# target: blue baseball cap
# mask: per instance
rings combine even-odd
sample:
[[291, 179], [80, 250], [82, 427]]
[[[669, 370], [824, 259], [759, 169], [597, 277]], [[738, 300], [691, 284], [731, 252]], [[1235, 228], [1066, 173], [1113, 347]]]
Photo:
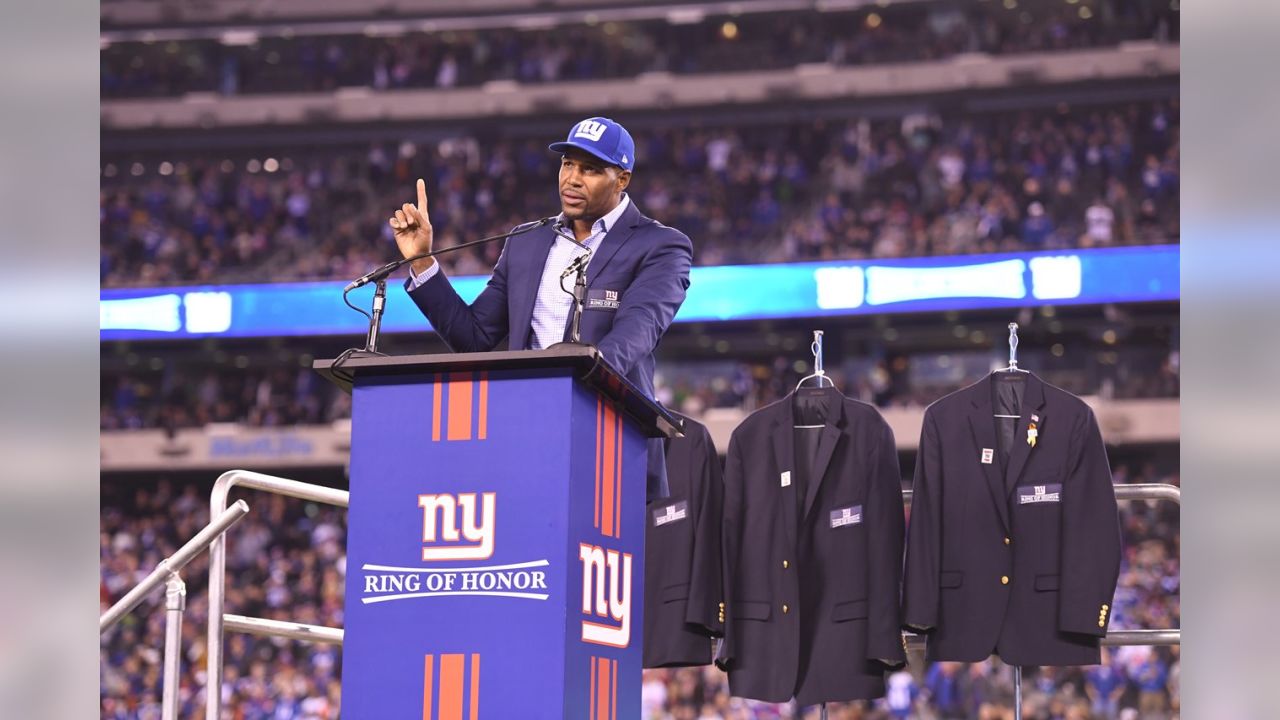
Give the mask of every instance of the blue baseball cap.
[[579, 122], [570, 130], [565, 141], [548, 145], [551, 151], [562, 153], [571, 148], [578, 148], [611, 165], [615, 165], [629, 171], [633, 169], [635, 158], [635, 144], [629, 132], [621, 125], [607, 117], [592, 117]]

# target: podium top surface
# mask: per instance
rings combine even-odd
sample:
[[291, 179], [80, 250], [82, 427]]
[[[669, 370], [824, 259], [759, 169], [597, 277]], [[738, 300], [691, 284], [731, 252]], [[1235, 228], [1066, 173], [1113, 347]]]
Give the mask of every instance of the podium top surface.
[[398, 375], [420, 375], [424, 373], [515, 370], [536, 371], [541, 370], [565, 372], [616, 403], [623, 412], [637, 422], [644, 433], [651, 437], [674, 437], [682, 432], [682, 422], [656, 402], [646, 396], [632, 383], [607, 363], [599, 351], [593, 345], [564, 345], [541, 350], [401, 355], [389, 356], [352, 356], [335, 368], [333, 359], [316, 359], [311, 367], [324, 377], [349, 393], [358, 377], [386, 377]]

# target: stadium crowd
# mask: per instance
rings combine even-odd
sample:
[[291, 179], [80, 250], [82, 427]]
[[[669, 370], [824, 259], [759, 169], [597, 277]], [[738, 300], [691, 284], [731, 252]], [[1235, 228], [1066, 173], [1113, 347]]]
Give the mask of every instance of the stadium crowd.
[[814, 10], [702, 17], [692, 14], [687, 22], [649, 21], [603, 22], [538, 29], [497, 29], [328, 35], [255, 36], [244, 44], [211, 39], [110, 43], [100, 53], [100, 88], [103, 99], [174, 96], [190, 92], [212, 92], [224, 95], [330, 91], [344, 86], [382, 89], [466, 87], [497, 80], [531, 83], [632, 77], [647, 72], [696, 73], [761, 71], [819, 62], [848, 65], [936, 60], [964, 53], [1002, 54], [1112, 46], [1127, 40], [1178, 41], [1178, 9], [1167, 0], [1088, 0], [1080, 2], [943, 2], [881, 4], [868, 10], [820, 12]]
[[[738, 121], [724, 128], [697, 124], [635, 129], [640, 163], [630, 192], [644, 213], [686, 232], [695, 242], [695, 263], [707, 265], [871, 257], [880, 258], [1173, 242], [1179, 238], [1179, 104], [1174, 99], [1111, 106], [1069, 105], [1033, 110], [956, 114], [918, 113], [892, 119]], [[101, 280], [104, 287], [350, 278], [397, 256], [386, 220], [392, 208], [411, 195], [414, 177], [426, 176], [439, 247], [506, 231], [516, 224], [554, 212], [556, 166], [546, 149], [548, 138], [518, 139], [475, 132], [430, 142], [421, 139], [367, 146], [319, 146], [217, 156], [197, 152], [186, 158], [104, 157], [100, 194]], [[451, 255], [444, 265], [454, 274], [488, 274], [501, 247], [492, 245]]]
[[[336, 509], [272, 495], [257, 495], [251, 513], [228, 534], [227, 612], [342, 627], [345, 517]], [[1024, 716], [1030, 720], [1169, 720], [1178, 716], [1180, 658], [1176, 648], [1125, 647], [1107, 651], [1103, 666], [1028, 669], [1024, 681]], [[100, 543], [101, 605], [105, 609], [208, 521], [207, 485], [120, 477], [103, 481]], [[334, 720], [339, 714], [341, 654], [337, 648], [229, 633], [222, 695], [233, 720]], [[921, 653], [913, 651], [908, 669], [890, 676], [888, 696], [873, 703], [829, 707], [831, 719], [974, 718], [981, 720], [1012, 718], [1012, 670], [995, 659], [977, 663], [924, 663]], [[1125, 551], [1111, 629], [1179, 628], [1179, 511], [1168, 503], [1138, 502], [1121, 504]], [[153, 598], [103, 637], [101, 652], [101, 717], [105, 720], [159, 719], [161, 656], [164, 634], [163, 603]], [[642, 691], [644, 720], [758, 720], [797, 717], [790, 707], [729, 698], [725, 675], [712, 667], [646, 672]], [[189, 592], [184, 624], [180, 717], [203, 719], [207, 614], [207, 555], [199, 555], [183, 573]], [[1178, 482], [1178, 478], [1142, 461], [1114, 464], [1115, 483]], [[804, 717], [817, 717], [812, 707]]]

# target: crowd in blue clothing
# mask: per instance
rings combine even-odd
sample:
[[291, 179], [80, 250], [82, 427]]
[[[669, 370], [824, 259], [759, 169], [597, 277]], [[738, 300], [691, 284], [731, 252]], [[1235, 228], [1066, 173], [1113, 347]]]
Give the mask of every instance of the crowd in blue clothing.
[[[693, 239], [696, 264], [709, 265], [871, 257], [883, 258], [1169, 242], [1179, 240], [1179, 104], [1174, 99], [1117, 105], [1066, 105], [982, 114], [923, 112], [887, 119], [816, 117], [786, 122], [633, 126], [639, 161], [629, 193], [642, 212], [683, 231]], [[517, 223], [556, 212], [555, 165], [545, 139], [461, 131], [441, 139], [228, 151], [136, 155], [107, 153], [103, 158], [100, 203], [101, 280], [104, 287], [174, 284], [352, 278], [397, 256], [387, 221], [391, 209], [412, 196], [415, 178], [426, 177], [439, 247], [506, 231]], [[452, 255], [443, 263], [452, 274], [487, 274], [501, 249], [492, 245]]]

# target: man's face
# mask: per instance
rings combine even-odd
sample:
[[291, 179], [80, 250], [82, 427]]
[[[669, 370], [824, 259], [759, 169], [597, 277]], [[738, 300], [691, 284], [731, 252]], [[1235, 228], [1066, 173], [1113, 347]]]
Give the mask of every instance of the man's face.
[[594, 220], [605, 215], [616, 206], [620, 194], [629, 184], [631, 172], [609, 165], [587, 153], [576, 149], [569, 149], [563, 157], [560, 167], [558, 185], [562, 210], [566, 218], [571, 221], [584, 219]]

